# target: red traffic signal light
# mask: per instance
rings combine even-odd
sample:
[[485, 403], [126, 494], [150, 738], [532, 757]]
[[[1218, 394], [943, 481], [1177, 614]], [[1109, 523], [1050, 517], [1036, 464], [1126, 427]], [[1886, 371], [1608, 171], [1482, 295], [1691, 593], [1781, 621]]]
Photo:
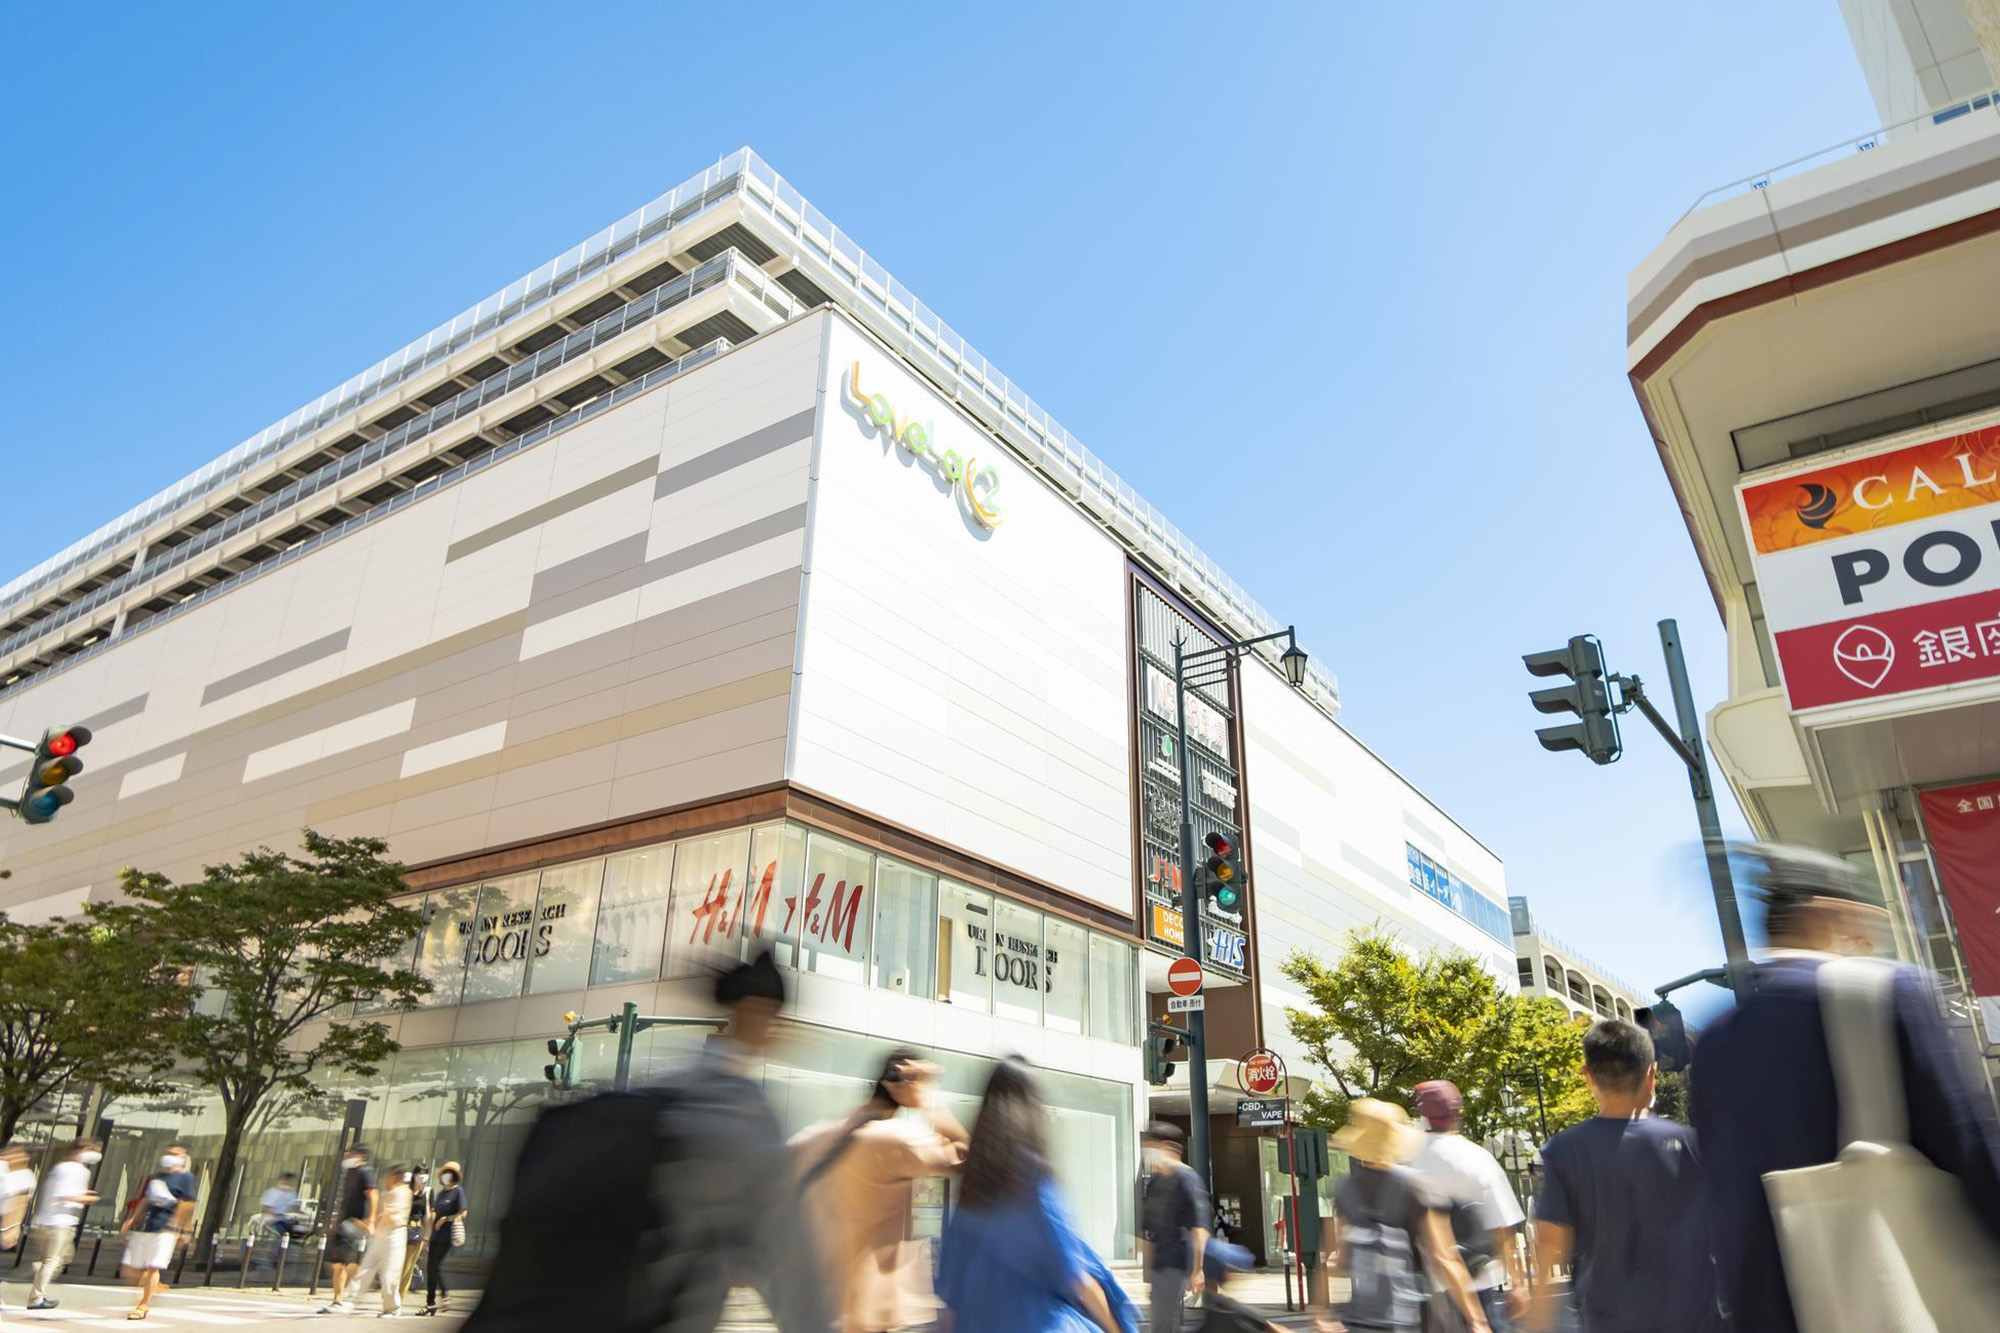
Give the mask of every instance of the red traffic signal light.
[[43, 733], [16, 806], [17, 813], [28, 823], [48, 822], [74, 799], [74, 792], [66, 783], [85, 768], [76, 751], [91, 741], [91, 732], [85, 726], [49, 729]]

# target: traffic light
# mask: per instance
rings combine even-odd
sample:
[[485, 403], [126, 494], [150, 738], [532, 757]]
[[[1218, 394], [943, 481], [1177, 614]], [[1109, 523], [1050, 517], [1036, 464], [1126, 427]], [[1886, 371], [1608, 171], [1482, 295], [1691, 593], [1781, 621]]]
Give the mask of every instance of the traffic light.
[[1634, 1013], [1635, 1023], [1649, 1033], [1654, 1046], [1656, 1063], [1660, 1072], [1672, 1072], [1687, 1069], [1691, 1056], [1690, 1045], [1681, 1013], [1670, 1001], [1662, 1000], [1652, 1006], [1639, 1008]]
[[45, 730], [37, 747], [16, 806], [17, 813], [29, 824], [49, 823], [60, 810], [74, 799], [74, 793], [67, 783], [85, 767], [76, 752], [91, 741], [91, 733], [85, 726]]
[[1231, 838], [1219, 831], [1208, 833], [1203, 840], [1208, 853], [1203, 865], [1205, 891], [1210, 902], [1217, 908], [1233, 913], [1239, 909], [1242, 899], [1243, 879], [1239, 849]]
[[1178, 1062], [1188, 1058], [1180, 1030], [1162, 1025], [1156, 1025], [1150, 1029], [1144, 1045], [1145, 1074], [1148, 1084], [1161, 1087], [1170, 1081]]
[[1579, 722], [1536, 730], [1541, 746], [1552, 751], [1575, 749], [1585, 752], [1592, 761], [1603, 766], [1617, 760], [1622, 750], [1601, 643], [1592, 635], [1572, 637], [1565, 648], [1524, 655], [1523, 660], [1531, 674], [1541, 677], [1563, 675], [1571, 677], [1573, 684], [1531, 691], [1530, 701], [1539, 712], [1550, 714], [1573, 713]]
[[566, 1037], [549, 1037], [548, 1042], [548, 1053], [557, 1058], [542, 1066], [542, 1076], [558, 1087], [574, 1087], [576, 1083], [576, 1033], [571, 1033]]

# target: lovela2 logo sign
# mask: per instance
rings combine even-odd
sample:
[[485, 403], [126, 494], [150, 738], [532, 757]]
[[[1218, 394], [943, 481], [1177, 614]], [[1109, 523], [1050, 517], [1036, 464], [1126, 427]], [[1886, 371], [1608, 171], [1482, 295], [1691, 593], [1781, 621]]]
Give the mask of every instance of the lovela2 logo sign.
[[907, 451], [930, 464], [951, 485], [953, 494], [961, 495], [970, 514], [980, 525], [989, 530], [999, 527], [1006, 517], [995, 503], [1002, 481], [994, 465], [978, 466], [976, 457], [963, 457], [954, 449], [937, 449], [935, 423], [900, 414], [886, 394], [865, 392], [860, 381], [861, 364], [857, 360], [846, 383], [847, 391], [870, 425]]

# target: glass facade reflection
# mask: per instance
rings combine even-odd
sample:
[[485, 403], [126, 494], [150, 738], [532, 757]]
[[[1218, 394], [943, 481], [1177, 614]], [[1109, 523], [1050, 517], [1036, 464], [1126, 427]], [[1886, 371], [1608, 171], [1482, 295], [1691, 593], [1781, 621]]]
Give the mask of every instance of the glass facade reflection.
[[771, 946], [782, 966], [1126, 1045], [1137, 1042], [1136, 958], [1130, 942], [1026, 905], [951, 881], [827, 833], [787, 823], [739, 829], [429, 893], [421, 904], [426, 923], [414, 947], [414, 967], [433, 984], [425, 1009], [591, 986], [689, 976]]

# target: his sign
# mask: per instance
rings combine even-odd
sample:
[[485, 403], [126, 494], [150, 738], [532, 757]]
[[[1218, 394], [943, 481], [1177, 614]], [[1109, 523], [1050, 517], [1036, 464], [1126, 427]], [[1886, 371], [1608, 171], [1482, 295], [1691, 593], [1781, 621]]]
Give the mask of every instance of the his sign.
[[2000, 677], [2000, 424], [1868, 451], [1771, 479], [1763, 474], [1739, 484], [1739, 497], [1761, 598], [1791, 706], [1800, 711]]

